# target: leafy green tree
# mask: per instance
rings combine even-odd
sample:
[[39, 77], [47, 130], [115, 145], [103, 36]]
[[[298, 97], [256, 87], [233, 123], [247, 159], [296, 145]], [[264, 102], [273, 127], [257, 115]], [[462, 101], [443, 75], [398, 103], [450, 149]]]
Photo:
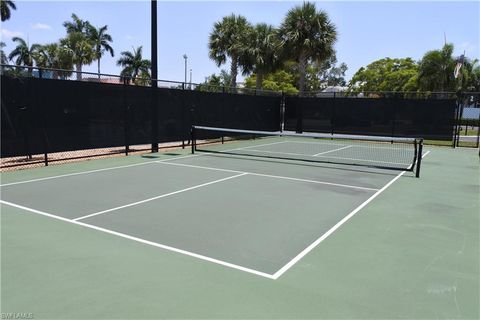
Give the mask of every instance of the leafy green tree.
[[447, 91], [456, 91], [456, 81], [454, 77], [455, 61], [453, 57], [452, 58], [454, 47], [452, 44], [445, 44], [441, 50], [433, 50], [426, 53], [419, 63], [418, 74], [418, 86], [421, 91], [438, 91], [442, 92]]
[[[264, 78], [262, 82], [262, 88], [265, 90], [269, 90], [286, 93], [287, 94], [296, 94], [299, 92], [295, 85], [295, 77], [290, 73], [284, 70], [277, 70], [276, 72], [267, 74]], [[254, 74], [245, 79], [245, 86], [248, 88], [256, 88], [256, 74]]]
[[[11, 40], [18, 43], [14, 50], [9, 54], [8, 59], [11, 60], [15, 60], [15, 64], [21, 66], [25, 66], [32, 67], [34, 62], [35, 53], [41, 45], [37, 44], [32, 44], [30, 47], [25, 40], [19, 37], [15, 37]], [[32, 69], [28, 69], [28, 74], [31, 75], [32, 73]]]
[[230, 87], [231, 83], [231, 77], [229, 73], [225, 70], [221, 70], [220, 74], [219, 75], [213, 74], [205, 79], [204, 83], [198, 85], [196, 88], [197, 91], [220, 92], [224, 92], [225, 91]]
[[9, 0], [0, 0], [0, 1], [1, 21], [3, 22], [10, 19], [11, 15], [11, 10], [16, 10], [16, 6], [13, 1]]
[[319, 79], [320, 85], [320, 91], [327, 87], [338, 86], [346, 86], [347, 83], [345, 79], [345, 73], [348, 69], [348, 67], [345, 63], [341, 63], [338, 67], [337, 62], [336, 55], [332, 55], [329, 59], [323, 61], [317, 64], [318, 71], [317, 74]]
[[266, 90], [270, 90], [279, 91], [283, 92], [287, 94], [296, 94], [300, 91], [294, 86], [294, 77], [283, 70], [280, 70], [267, 76], [263, 83], [263, 88]]
[[3, 64], [7, 64], [8, 62], [7, 57], [3, 49], [6, 45], [4, 42], [0, 42], [0, 57], [1, 61], [0, 63]]
[[90, 26], [90, 22], [80, 19], [76, 14], [72, 14], [72, 21], [67, 21], [62, 24], [67, 29], [67, 35], [65, 39], [60, 40], [61, 45], [67, 47], [71, 51], [72, 57], [77, 73], [77, 80], [82, 80], [82, 66], [90, 64], [95, 58], [94, 44], [89, 37]]
[[36, 65], [39, 67], [56, 69], [58, 70], [53, 71], [53, 78], [65, 78], [71, 76], [73, 67], [73, 59], [71, 51], [69, 49], [59, 45], [58, 43], [52, 43], [50, 44], [42, 45], [37, 49], [35, 57]]
[[151, 82], [151, 76], [149, 71], [147, 70], [142, 70], [139, 75], [135, 80], [135, 84], [141, 86], [149, 86]]
[[465, 92], [476, 92], [480, 91], [480, 67], [478, 59], [470, 59], [465, 57], [461, 68], [459, 77], [456, 80], [458, 89]]
[[296, 6], [288, 12], [280, 28], [280, 34], [284, 48], [288, 56], [297, 61], [299, 74], [298, 87], [302, 95], [305, 89], [305, 80], [308, 60], [319, 61], [328, 59], [334, 52], [334, 45], [337, 39], [337, 34], [335, 25], [330, 21], [326, 12], [322, 11], [318, 11], [314, 3], [305, 2], [300, 6]]
[[248, 63], [251, 63], [251, 68], [248, 68], [256, 74], [256, 88], [261, 90], [264, 75], [275, 70], [280, 65], [281, 61], [279, 56], [280, 54], [280, 46], [277, 31], [273, 26], [263, 23], [259, 23], [252, 28], [247, 50], [247, 55]]
[[97, 29], [93, 26], [89, 24], [88, 27], [88, 33], [89, 37], [93, 44], [94, 54], [98, 64], [98, 76], [100, 79], [100, 61], [102, 56], [107, 52], [113, 57], [114, 55], [114, 51], [110, 44], [113, 42], [111, 35], [107, 33], [107, 29], [108, 29], [107, 25], [104, 26]]
[[417, 77], [418, 67], [414, 60], [410, 58], [385, 58], [373, 62], [366, 66], [359, 69], [352, 78], [349, 84], [349, 89], [352, 91], [360, 91], [364, 92], [371, 91], [392, 91], [396, 92], [405, 91], [415, 91], [413, 85], [412, 78]]
[[142, 45], [137, 48], [133, 48], [133, 52], [127, 51], [121, 52], [121, 57], [117, 61], [117, 65], [123, 67], [121, 74], [122, 78], [126, 78], [129, 83], [132, 78], [135, 84], [136, 79], [140, 74], [145, 73], [149, 74], [151, 66], [151, 60], [143, 59], [142, 54]]
[[66, 38], [60, 40], [60, 45], [69, 50], [76, 70], [76, 77], [78, 81], [82, 80], [82, 66], [91, 64], [95, 57], [95, 53], [91, 41], [87, 38], [85, 34], [77, 32], [72, 32], [67, 34]]
[[196, 86], [195, 90], [199, 91], [212, 92], [222, 92], [223, 88], [223, 87], [220, 76], [215, 75], [217, 74], [213, 74], [207, 77], [206, 77], [204, 82]]
[[231, 87], [236, 88], [236, 80], [239, 66], [243, 68], [243, 73], [248, 72], [247, 52], [248, 46], [248, 37], [251, 33], [250, 31], [252, 27], [245, 17], [233, 14], [223, 18], [222, 21], [215, 23], [212, 31], [209, 37], [209, 56], [217, 65], [219, 67], [227, 61], [227, 56], [231, 61], [230, 71], [231, 79]]

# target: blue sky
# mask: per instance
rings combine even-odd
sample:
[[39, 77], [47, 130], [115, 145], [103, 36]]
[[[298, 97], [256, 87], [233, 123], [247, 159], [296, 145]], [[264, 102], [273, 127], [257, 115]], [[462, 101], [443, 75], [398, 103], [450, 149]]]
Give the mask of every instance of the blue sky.
[[[409, 57], [419, 60], [426, 51], [443, 47], [445, 32], [447, 41], [455, 45], [455, 55], [461, 55], [465, 49], [467, 57], [479, 59], [480, 19], [480, 1], [463, 2], [407, 1], [398, 2], [330, 1], [316, 1], [318, 9], [325, 10], [336, 26], [339, 34], [336, 46], [338, 61], [348, 64], [347, 78], [351, 77], [359, 68], [381, 58], [388, 57], [394, 58]], [[193, 82], [203, 82], [206, 76], [221, 71], [208, 57], [208, 37], [215, 22], [232, 13], [244, 15], [251, 23], [266, 22], [278, 27], [288, 10], [302, 2], [280, 1], [207, 1], [158, 1], [158, 44], [159, 78], [171, 80], [184, 81], [184, 52], [188, 57], [188, 69], [192, 69]], [[13, 49], [12, 36], [28, 38], [29, 44], [55, 42], [66, 34], [62, 22], [69, 20], [73, 13], [97, 26], [107, 25], [114, 42], [115, 57], [105, 56], [102, 60], [102, 73], [119, 74], [120, 70], [116, 63], [121, 51], [131, 50], [133, 46], [143, 45], [144, 58], [150, 58], [150, 1], [15, 1], [18, 10], [12, 12], [12, 18], [1, 25], [2, 40], [7, 44], [5, 51], [9, 52]], [[83, 70], [96, 72], [96, 62]], [[229, 69], [227, 64], [220, 68]]]

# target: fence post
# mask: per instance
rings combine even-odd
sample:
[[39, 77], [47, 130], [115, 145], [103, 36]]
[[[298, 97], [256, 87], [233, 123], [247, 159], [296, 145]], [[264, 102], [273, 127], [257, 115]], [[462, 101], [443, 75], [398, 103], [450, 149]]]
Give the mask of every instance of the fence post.
[[280, 111], [279, 109], [280, 115], [280, 121], [279, 126], [280, 132], [283, 132], [285, 124], [285, 110], [286, 104], [285, 97], [285, 93], [282, 91], [281, 95], [280, 106], [279, 105]]
[[[303, 104], [299, 101], [296, 106], [296, 115], [297, 119], [296, 132], [298, 133], [302, 133], [303, 131], [303, 112], [302, 108]], [[302, 99], [301, 97], [297, 97], [297, 99], [301, 100]]]
[[[35, 95], [36, 97], [36, 108], [35, 108], [39, 114], [39, 117], [41, 120], [42, 137], [44, 156], [44, 162], [45, 166], [48, 166], [48, 137], [46, 127], [47, 127], [45, 121], [45, 111], [43, 107], [42, 99], [43, 90], [39, 90], [37, 85], [37, 91]], [[42, 73], [40, 68], [39, 71], [40, 78], [42, 78]], [[38, 83], [41, 84], [41, 82]]]
[[463, 104], [461, 99], [459, 97], [458, 104], [457, 118], [456, 123], [457, 123], [456, 127], [455, 146], [458, 147], [459, 145], [460, 138], [462, 117], [463, 111]]
[[330, 114], [330, 132], [332, 136], [335, 132], [335, 116], [336, 96], [334, 91], [334, 99], [332, 100]]
[[123, 97], [124, 117], [124, 126], [125, 146], [125, 155], [128, 156], [129, 154], [129, 148], [130, 136], [129, 138], [130, 132], [129, 127], [130, 123], [129, 119], [130, 115], [128, 103], [127, 98], [127, 78], [123, 78]]
[[48, 137], [46, 131], [44, 122], [43, 121], [42, 126], [43, 141], [44, 149], [44, 162], [45, 166], [48, 166]]
[[397, 106], [397, 102], [396, 100], [392, 107], [391, 116], [391, 137], [395, 137], [395, 126], [396, 120]]
[[[479, 113], [479, 117], [477, 123], [477, 132], [476, 147], [479, 148], [480, 146], [480, 111]], [[479, 154], [480, 156], [480, 151]]]
[[155, 86], [151, 86], [151, 131], [152, 129], [151, 136], [151, 152], [153, 153], [158, 152], [158, 134], [159, 130], [158, 107], [158, 94], [156, 84], [156, 80], [151, 82], [155, 82]]
[[453, 136], [452, 147], [455, 148], [456, 147], [457, 139], [458, 127], [459, 121], [459, 117], [458, 117], [460, 105], [459, 101], [457, 98], [456, 105], [456, 106], [454, 114], [453, 134]]

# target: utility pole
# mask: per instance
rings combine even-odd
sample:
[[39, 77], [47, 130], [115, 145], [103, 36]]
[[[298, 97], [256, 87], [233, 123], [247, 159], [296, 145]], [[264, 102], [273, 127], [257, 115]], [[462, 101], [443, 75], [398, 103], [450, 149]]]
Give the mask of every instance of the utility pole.
[[191, 91], [192, 87], [192, 69], [190, 69], [190, 75], [189, 88]]
[[184, 82], [184, 86], [186, 86], [187, 82], [187, 60], [188, 58], [186, 54], [184, 54], [183, 57], [185, 61], [185, 67], [184, 71], [185, 73]]

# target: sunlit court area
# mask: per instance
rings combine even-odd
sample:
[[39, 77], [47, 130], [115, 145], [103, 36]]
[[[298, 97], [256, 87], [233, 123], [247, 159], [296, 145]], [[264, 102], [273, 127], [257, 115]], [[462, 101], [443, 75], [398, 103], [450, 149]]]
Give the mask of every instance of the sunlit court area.
[[[123, 2], [30, 2], [1, 0], [1, 153], [0, 161], [1, 319], [480, 319], [480, 220], [480, 129], [479, 3], [471, 2], [200, 2], [127, 1]], [[470, 17], [456, 22], [443, 19], [459, 8]], [[375, 30], [384, 42], [364, 37]], [[428, 10], [432, 5], [438, 6], [435, 20]], [[127, 15], [137, 22], [126, 24]]]

